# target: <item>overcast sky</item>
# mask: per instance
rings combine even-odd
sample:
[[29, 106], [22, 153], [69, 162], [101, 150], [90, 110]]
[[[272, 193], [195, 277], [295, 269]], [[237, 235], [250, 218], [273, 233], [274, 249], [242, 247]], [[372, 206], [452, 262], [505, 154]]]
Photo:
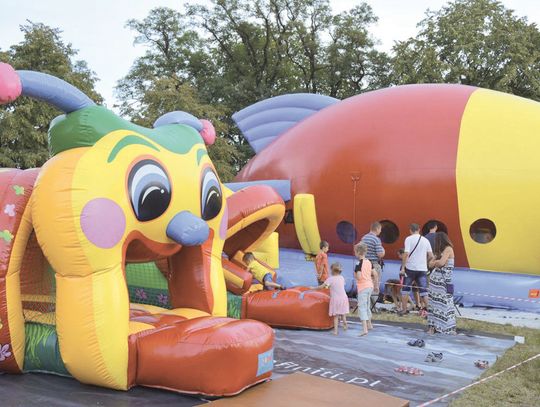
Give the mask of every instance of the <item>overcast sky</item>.
[[[0, 20], [0, 49], [4, 50], [23, 39], [19, 26], [29, 20], [33, 22], [41, 22], [53, 27], [60, 28], [63, 32], [63, 39], [79, 50], [78, 58], [85, 60], [100, 79], [96, 86], [110, 108], [114, 103], [113, 89], [118, 80], [126, 74], [136, 58], [145, 52], [142, 46], [133, 46], [134, 33], [124, 27], [129, 18], [143, 19], [152, 8], [159, 6], [178, 8], [183, 4], [184, 0], [94, 0], [90, 1], [62, 0], [0, 0], [1, 7]], [[415, 35], [416, 25], [423, 17], [427, 8], [438, 9], [448, 1], [442, 0], [367, 0], [380, 20], [371, 28], [372, 35], [380, 41], [379, 49], [389, 51], [396, 40], [402, 40]], [[530, 22], [535, 22], [540, 25], [540, 9], [539, 0], [501, 0], [507, 7], [516, 10], [517, 16], [526, 16]], [[350, 8], [361, 1], [351, 0], [330, 0], [334, 11], [339, 12]]]

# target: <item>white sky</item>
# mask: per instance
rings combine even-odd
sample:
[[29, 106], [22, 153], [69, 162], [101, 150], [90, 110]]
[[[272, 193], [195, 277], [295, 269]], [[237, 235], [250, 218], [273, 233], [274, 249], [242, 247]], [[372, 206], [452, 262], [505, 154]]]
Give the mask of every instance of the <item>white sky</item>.
[[[52, 0], [0, 0], [0, 49], [4, 50], [24, 38], [18, 27], [28, 21], [45, 23], [50, 26], [60, 28], [63, 32], [62, 36], [65, 42], [71, 42], [79, 52], [78, 58], [88, 61], [90, 69], [95, 71], [100, 80], [97, 84], [97, 89], [111, 108], [114, 103], [113, 89], [118, 80], [127, 73], [135, 58], [143, 54], [145, 50], [142, 46], [133, 47], [134, 33], [124, 27], [126, 21], [131, 18], [143, 19], [152, 8], [159, 6], [178, 8], [186, 1], [180, 0]], [[416, 25], [423, 17], [426, 9], [439, 9], [447, 0], [367, 0], [380, 20], [371, 30], [373, 36], [380, 41], [379, 49], [389, 51], [395, 41], [405, 39], [415, 35]], [[505, 6], [515, 10], [518, 16], [526, 16], [530, 22], [535, 22], [540, 26], [540, 8], [538, 0], [501, 0]], [[361, 0], [330, 0], [334, 11], [338, 12], [351, 8]]]

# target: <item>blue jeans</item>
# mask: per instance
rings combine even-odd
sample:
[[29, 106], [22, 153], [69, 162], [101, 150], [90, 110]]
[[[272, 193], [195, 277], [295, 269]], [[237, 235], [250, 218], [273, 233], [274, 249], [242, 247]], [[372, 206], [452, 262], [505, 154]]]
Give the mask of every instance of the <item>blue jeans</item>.
[[372, 316], [371, 309], [371, 303], [370, 298], [373, 291], [372, 287], [361, 290], [358, 294], [358, 307], [360, 320], [365, 321], [370, 320]]
[[411, 286], [413, 282], [416, 282], [418, 289], [419, 289], [420, 297], [428, 296], [427, 283], [427, 271], [419, 271], [406, 269], [405, 273], [404, 285], [402, 289], [402, 294], [408, 294], [411, 290]]

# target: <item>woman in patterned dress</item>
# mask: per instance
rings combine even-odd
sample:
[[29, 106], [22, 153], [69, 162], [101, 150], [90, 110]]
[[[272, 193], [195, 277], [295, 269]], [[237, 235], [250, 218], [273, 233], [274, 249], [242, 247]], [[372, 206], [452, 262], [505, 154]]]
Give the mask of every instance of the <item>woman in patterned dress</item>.
[[446, 233], [442, 232], [437, 232], [434, 252], [435, 258], [430, 261], [430, 267], [433, 269], [429, 277], [428, 302], [428, 325], [430, 334], [437, 333], [456, 334], [456, 325], [455, 312], [453, 298], [453, 291], [452, 274], [454, 266], [454, 253], [453, 246]]

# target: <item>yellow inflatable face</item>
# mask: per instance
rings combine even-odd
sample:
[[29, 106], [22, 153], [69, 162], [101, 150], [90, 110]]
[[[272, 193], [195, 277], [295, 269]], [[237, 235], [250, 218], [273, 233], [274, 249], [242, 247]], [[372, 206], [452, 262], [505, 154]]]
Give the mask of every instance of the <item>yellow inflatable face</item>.
[[[111, 249], [128, 244], [134, 239], [141, 241], [147, 247], [159, 251], [156, 256], [169, 254], [182, 245], [195, 246], [206, 241], [212, 229], [214, 239], [219, 239], [223, 216], [223, 201], [221, 185], [202, 142], [185, 146], [185, 153], [179, 154], [171, 151], [144, 135], [124, 130], [118, 130], [101, 139], [80, 158], [74, 172], [73, 181], [73, 213], [79, 216], [81, 241], [88, 240], [90, 250]], [[196, 132], [186, 127], [185, 132]]]
[[[127, 337], [133, 329], [129, 321], [129, 301], [125, 278], [125, 263], [131, 261], [148, 261], [167, 258], [169, 266], [169, 290], [171, 303], [174, 308], [190, 309], [213, 315], [226, 315], [226, 293], [221, 260], [228, 219], [223, 189], [208, 155], [202, 138], [196, 130], [187, 125], [169, 124], [152, 130], [135, 126], [95, 107], [96, 117], [90, 116], [91, 120], [82, 113], [72, 113], [53, 127], [57, 154], [45, 164], [36, 183], [31, 202], [31, 219], [40, 246], [56, 273], [56, 318], [62, 356], [69, 371], [81, 381], [116, 388], [125, 388], [127, 381]], [[92, 123], [91, 131], [100, 136], [91, 141], [86, 135], [85, 123]], [[64, 148], [62, 138], [76, 137], [74, 146]], [[79, 349], [93, 349], [82, 356]], [[106, 126], [114, 128], [107, 132], [102, 131]]]

